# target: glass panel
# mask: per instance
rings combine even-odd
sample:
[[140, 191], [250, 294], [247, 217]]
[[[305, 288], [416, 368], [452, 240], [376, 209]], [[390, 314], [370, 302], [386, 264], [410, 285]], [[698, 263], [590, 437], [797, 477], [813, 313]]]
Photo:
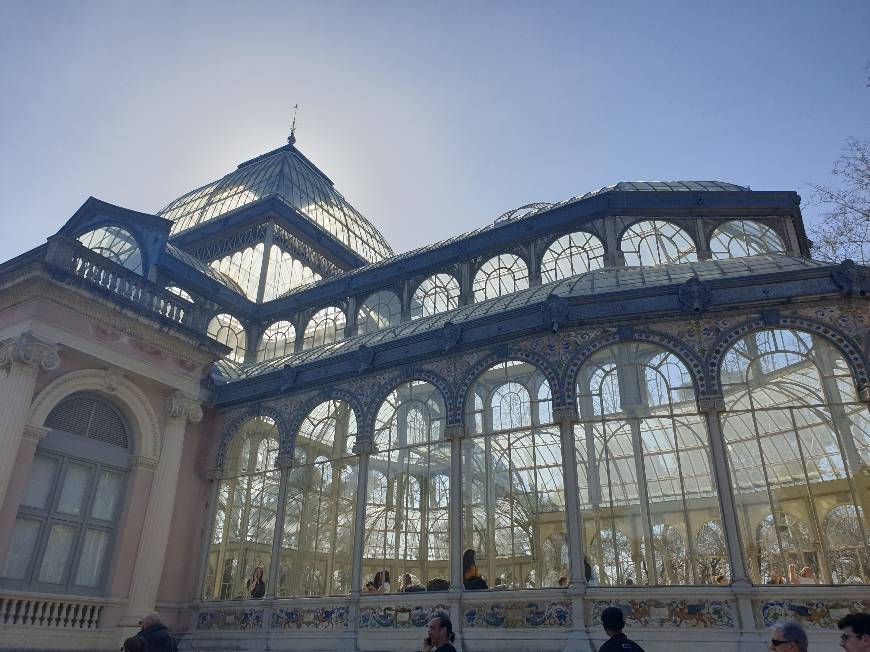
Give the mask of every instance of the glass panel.
[[543, 283], [548, 283], [601, 268], [604, 263], [604, 247], [600, 240], [593, 235], [585, 232], [576, 232], [562, 236], [552, 243], [544, 253], [541, 262], [541, 274]]
[[90, 482], [92, 467], [71, 462], [67, 462], [62, 487], [55, 511], [75, 516], [81, 515], [85, 498]]
[[781, 254], [785, 253], [785, 247], [782, 241], [773, 229], [759, 221], [749, 220], [731, 220], [720, 225], [711, 236], [710, 249], [714, 260], [766, 254], [770, 253]]
[[294, 352], [296, 336], [295, 328], [291, 322], [287, 321], [279, 321], [272, 324], [264, 331], [257, 354], [258, 361], [268, 360], [290, 354]]
[[867, 467], [867, 405], [858, 402], [849, 369], [839, 351], [826, 339], [794, 330], [770, 329], [746, 335], [727, 352], [720, 370], [727, 410], [721, 420], [747, 563], [753, 581], [760, 584], [826, 584], [867, 583], [870, 579], [867, 512], [870, 488], [866, 474], [856, 471]]
[[141, 253], [135, 239], [127, 230], [114, 226], [105, 226], [79, 236], [78, 240], [86, 247], [138, 274], [143, 274]]
[[528, 269], [525, 262], [517, 256], [512, 254], [501, 254], [483, 263], [474, 278], [473, 286], [474, 300], [478, 302], [519, 291], [529, 287]]
[[85, 534], [75, 578], [75, 584], [79, 586], [97, 587], [108, 547], [110, 536], [108, 532], [100, 530], [88, 529]]
[[436, 274], [424, 280], [415, 291], [410, 308], [411, 318], [416, 319], [456, 309], [459, 305], [460, 289], [457, 279], [448, 274]]
[[32, 520], [19, 517], [16, 521], [9, 550], [4, 567], [3, 576], [10, 579], [21, 580], [27, 577], [28, 568], [34, 553], [40, 525], [39, 521]]
[[339, 308], [332, 306], [318, 311], [309, 321], [305, 329], [303, 340], [303, 350], [339, 341], [344, 339], [344, 331], [346, 320], [344, 312]]
[[359, 334], [371, 333], [381, 329], [388, 328], [399, 324], [401, 313], [401, 304], [396, 294], [390, 291], [380, 291], [370, 296], [359, 310], [358, 317], [358, 330]]
[[590, 583], [608, 585], [656, 584], [661, 585], [714, 584], [731, 577], [719, 524], [718, 502], [712, 476], [705, 418], [697, 414], [693, 380], [679, 358], [652, 344], [628, 343], [608, 347], [595, 354], [579, 371], [577, 391], [580, 422], [575, 427], [579, 496], [587, 564], [586, 575]]
[[48, 583], [58, 584], [63, 582], [71, 552], [74, 544], [77, 531], [77, 527], [69, 525], [52, 524], [37, 581]]
[[227, 358], [235, 362], [240, 363], [244, 362], [247, 347], [246, 340], [246, 333], [240, 321], [231, 315], [225, 314], [219, 314], [214, 317], [209, 324], [207, 331], [208, 336], [229, 347], [232, 349]]
[[653, 266], [697, 261], [694, 242], [686, 231], [672, 223], [661, 220], [647, 220], [634, 223], [623, 234], [620, 248], [624, 255], [626, 266]]
[[101, 470], [98, 474], [97, 487], [91, 512], [92, 517], [108, 521], [114, 520], [118, 506], [120, 503], [123, 491], [123, 475], [105, 470]]
[[564, 491], [559, 427], [552, 423], [550, 387], [542, 374], [532, 365], [522, 362], [508, 362], [491, 367], [478, 378], [469, 395], [466, 423], [469, 435], [463, 443], [463, 581], [465, 590], [542, 588], [564, 586], [568, 577]]
[[38, 454], [33, 459], [24, 496], [21, 502], [23, 506], [31, 507], [37, 509], [46, 509], [48, 497], [51, 490], [58, 463], [58, 459]]

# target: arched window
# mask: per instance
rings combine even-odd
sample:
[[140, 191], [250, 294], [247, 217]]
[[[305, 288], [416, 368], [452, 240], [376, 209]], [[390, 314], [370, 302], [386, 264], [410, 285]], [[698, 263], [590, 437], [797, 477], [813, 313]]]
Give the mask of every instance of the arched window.
[[543, 543], [550, 535], [566, 531], [561, 446], [558, 426], [540, 418], [552, 414], [545, 404], [551, 402], [549, 386], [539, 370], [526, 362], [510, 361], [493, 366], [478, 377], [467, 398], [466, 407], [467, 436], [463, 443], [463, 481], [462, 532], [464, 549], [475, 548], [478, 572], [489, 585], [519, 588], [552, 582], [554, 575], [544, 562]]
[[369, 577], [380, 571], [388, 572], [394, 588], [405, 573], [418, 577], [425, 584], [434, 579], [448, 580], [450, 445], [444, 435], [446, 409], [440, 391], [429, 383], [414, 381], [397, 386], [380, 406], [375, 424], [375, 450], [370, 457], [365, 519], [365, 534], [363, 560], [363, 576]]
[[279, 321], [272, 324], [264, 330], [262, 338], [257, 353], [257, 360], [262, 361], [280, 357], [293, 353], [295, 345], [296, 335], [295, 329], [292, 323], [288, 321]]
[[276, 595], [282, 597], [345, 595], [350, 591], [358, 469], [357, 457], [353, 452], [357, 428], [356, 419], [350, 404], [339, 400], [330, 400], [319, 404], [307, 415], [296, 436], [292, 466], [289, 473], [280, 562], [288, 570], [280, 580]]
[[217, 314], [210, 322], [207, 331], [208, 336], [231, 348], [231, 352], [227, 355], [227, 359], [240, 363], [244, 362], [247, 348], [245, 330], [240, 321], [232, 315], [226, 314]]
[[586, 232], [578, 231], [560, 237], [552, 243], [544, 253], [541, 262], [541, 274], [543, 283], [548, 283], [591, 271], [602, 267], [604, 258], [604, 246], [596, 236]]
[[257, 301], [260, 279], [262, 272], [264, 249], [263, 243], [259, 243], [253, 246], [248, 247], [208, 263], [212, 267], [235, 281], [242, 290], [247, 298], [253, 301]]
[[834, 584], [861, 584], [863, 578], [870, 578], [870, 556], [867, 549], [867, 540], [864, 527], [864, 516], [861, 509], [851, 504], [834, 506], [825, 519], [825, 531], [832, 562], [832, 576]]
[[520, 258], [513, 254], [500, 254], [483, 263], [474, 278], [473, 287], [475, 301], [478, 302], [519, 291], [529, 287], [529, 277], [526, 263]]
[[660, 220], [647, 220], [634, 223], [623, 234], [620, 248], [624, 255], [626, 266], [654, 266], [697, 261], [695, 244], [687, 233], [679, 227], [669, 222]]
[[339, 307], [330, 306], [320, 310], [312, 316], [305, 328], [303, 339], [303, 349], [308, 349], [336, 342], [344, 339], [344, 331], [346, 323], [345, 314]]
[[[719, 371], [726, 404], [722, 425], [744, 545], [763, 539], [756, 533], [757, 523], [772, 521], [756, 554], [748, 547], [745, 556], [753, 563], [750, 570], [755, 583], [768, 583], [774, 571], [788, 576], [790, 565], [809, 568], [801, 583], [840, 583], [847, 580], [837, 566], [824, 519], [831, 505], [839, 503], [866, 516], [870, 494], [862, 471], [870, 462], [870, 422], [866, 405], [860, 401], [846, 359], [827, 339], [791, 329], [768, 329], [744, 335], [725, 355]], [[867, 555], [868, 530], [866, 520], [857, 518], [856, 525], [862, 533], [863, 549]], [[802, 524], [805, 532], [798, 536], [790, 521]]]
[[761, 222], [752, 220], [732, 220], [719, 225], [711, 236], [710, 247], [713, 259], [717, 260], [766, 254], [784, 254], [786, 250], [782, 241], [774, 230]]
[[452, 275], [441, 273], [429, 277], [420, 284], [414, 293], [411, 304], [411, 318], [416, 319], [456, 309], [459, 305], [460, 289], [458, 281]]
[[384, 290], [375, 293], [367, 299], [358, 312], [358, 334], [370, 333], [399, 324], [401, 315], [401, 302], [393, 291]]
[[89, 249], [138, 274], [142, 275], [144, 271], [141, 251], [137, 242], [130, 232], [117, 226], [103, 226], [88, 232], [78, 237], [78, 241]]
[[129, 430], [124, 416], [114, 404], [93, 393], [77, 393], [64, 398], [50, 413], [44, 425], [51, 430], [38, 446], [19, 508], [0, 582], [0, 586], [56, 593], [96, 594], [105, 586], [110, 556], [124, 497], [130, 452], [128, 444]]
[[276, 245], [271, 246], [264, 285], [263, 301], [269, 301], [279, 297], [295, 289], [321, 280], [321, 275], [299, 260]]
[[602, 551], [596, 551], [591, 538], [586, 541], [599, 565], [600, 582], [612, 585], [634, 583], [667, 584], [697, 584], [710, 581], [692, 539], [685, 534], [694, 530], [693, 523], [720, 517], [710, 466], [706, 421], [697, 411], [693, 381], [684, 364], [674, 355], [655, 345], [643, 343], [620, 343], [598, 351], [581, 367], [576, 381], [580, 422], [575, 426], [580, 512], [587, 537], [599, 532], [624, 533], [629, 545], [611, 545], [617, 535], [601, 536]]
[[208, 559], [208, 571], [203, 588], [203, 598], [207, 600], [223, 600], [252, 597], [248, 584], [257, 566], [264, 568], [264, 580], [268, 578], [278, 499], [279, 471], [275, 466], [278, 452], [278, 432], [274, 421], [268, 417], [256, 417], [245, 422], [234, 436], [229, 448], [219, 489]]

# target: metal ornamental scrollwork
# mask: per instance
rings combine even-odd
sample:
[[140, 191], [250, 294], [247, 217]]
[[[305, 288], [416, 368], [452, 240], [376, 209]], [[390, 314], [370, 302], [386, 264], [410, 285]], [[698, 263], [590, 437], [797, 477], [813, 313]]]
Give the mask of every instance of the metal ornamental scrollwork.
[[711, 291], [708, 285], [695, 277], [689, 279], [678, 288], [678, 298], [680, 303], [684, 309], [696, 313], [700, 313], [711, 303]]
[[375, 355], [375, 351], [371, 348], [363, 344], [359, 346], [356, 353], [357, 369], [358, 373], [363, 373], [368, 370], [373, 366]]
[[462, 326], [450, 321], [446, 321], [442, 327], [439, 337], [442, 350], [446, 352], [455, 347], [458, 343], [462, 334]]
[[542, 304], [542, 317], [544, 327], [555, 333], [567, 322], [569, 315], [569, 306], [567, 301], [563, 298], [554, 294], [550, 294]]

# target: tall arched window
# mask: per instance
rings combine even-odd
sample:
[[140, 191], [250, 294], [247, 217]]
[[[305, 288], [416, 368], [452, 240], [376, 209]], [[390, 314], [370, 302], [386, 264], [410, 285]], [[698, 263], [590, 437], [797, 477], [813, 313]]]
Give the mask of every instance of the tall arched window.
[[440, 273], [429, 277], [420, 284], [414, 293], [411, 304], [411, 318], [416, 319], [456, 309], [459, 305], [460, 287], [457, 279], [448, 274]]
[[773, 229], [759, 221], [749, 220], [732, 220], [719, 225], [711, 236], [710, 245], [713, 260], [759, 255], [771, 253], [778, 254], [785, 254], [785, 247], [781, 239]]
[[279, 321], [272, 324], [264, 330], [257, 352], [257, 360], [262, 361], [280, 357], [293, 353], [295, 345], [296, 335], [295, 328], [291, 322], [287, 321]]
[[305, 328], [303, 339], [303, 349], [308, 349], [336, 342], [344, 339], [344, 331], [346, 323], [345, 314], [339, 307], [330, 306], [320, 310], [312, 316]]
[[99, 395], [82, 392], [66, 397], [50, 413], [44, 425], [51, 430], [37, 448], [15, 524], [0, 583], [7, 588], [24, 588], [50, 593], [96, 594], [105, 586], [111, 550], [124, 497], [129, 459], [129, 428], [123, 415], [115, 405]]
[[620, 247], [624, 255], [626, 266], [654, 266], [697, 261], [695, 244], [687, 232], [670, 222], [659, 220], [647, 220], [634, 223], [623, 234]]
[[527, 265], [521, 258], [513, 254], [500, 254], [483, 263], [473, 279], [474, 300], [478, 302], [519, 291], [529, 287], [529, 277]]
[[277, 597], [344, 595], [350, 591], [358, 469], [358, 458], [353, 452], [357, 429], [356, 419], [350, 404], [339, 400], [330, 400], [319, 404], [307, 415], [296, 435], [292, 466], [289, 474], [278, 578]]
[[264, 567], [264, 578], [268, 577], [274, 533], [279, 484], [279, 471], [275, 466], [278, 450], [278, 433], [274, 421], [268, 417], [256, 417], [245, 422], [234, 436], [230, 444], [219, 490], [208, 560], [208, 570], [203, 589], [203, 597], [207, 600], [222, 600], [251, 597], [247, 584], [257, 566]]
[[517, 589], [550, 586], [555, 574], [546, 566], [543, 551], [543, 542], [566, 530], [563, 476], [559, 427], [551, 421], [551, 399], [549, 385], [539, 370], [526, 362], [510, 361], [493, 366], [478, 377], [468, 396], [466, 413], [467, 435], [463, 444], [463, 487], [462, 532], [464, 549], [475, 548], [478, 571], [488, 585]]
[[259, 287], [264, 255], [264, 246], [262, 242], [227, 255], [209, 263], [211, 267], [226, 275], [238, 284], [243, 291], [246, 297], [252, 301], [257, 301]]
[[550, 245], [544, 253], [541, 262], [541, 274], [543, 283], [548, 283], [591, 271], [602, 267], [604, 258], [604, 247], [600, 240], [595, 236], [587, 232], [579, 231], [561, 236]]
[[[769, 329], [748, 334], [736, 342], [724, 357], [720, 371], [726, 406], [722, 425], [744, 545], [758, 541], [757, 556], [750, 547], [745, 552], [754, 582], [767, 583], [774, 571], [788, 576], [791, 564], [795, 573], [808, 566], [802, 583], [840, 583], [848, 581], [834, 557], [831, 533], [826, 530], [825, 518], [831, 504], [842, 504], [856, 515], [855, 526], [861, 534], [863, 555], [867, 555], [870, 530], [866, 521], [870, 498], [870, 491], [865, 470], [870, 462], [870, 422], [866, 405], [859, 400], [848, 364], [841, 353], [827, 339], [791, 329]], [[770, 521], [766, 529], [755, 530]], [[861, 582], [870, 580], [865, 574]]]
[[103, 226], [88, 232], [78, 237], [78, 241], [89, 249], [138, 274], [143, 274], [143, 264], [141, 251], [133, 235], [125, 229], [115, 226]]
[[370, 457], [365, 519], [365, 535], [363, 559], [363, 577], [368, 580], [379, 571], [389, 573], [392, 585], [396, 586], [406, 572], [425, 584], [434, 579], [449, 580], [449, 529], [448, 525], [450, 466], [450, 444], [445, 438], [446, 409], [440, 391], [429, 383], [415, 381], [402, 384], [391, 392], [379, 409], [375, 425], [375, 449]]
[[210, 322], [207, 331], [208, 336], [231, 348], [231, 352], [227, 355], [227, 359], [240, 363], [244, 362], [247, 348], [245, 329], [239, 320], [233, 316], [228, 314], [217, 314]]
[[706, 523], [697, 531], [695, 547], [698, 563], [700, 584], [714, 584], [718, 576], [730, 577], [731, 571], [727, 550], [725, 535], [721, 521], [713, 520]]
[[370, 333], [399, 324], [401, 315], [401, 302], [394, 292], [388, 290], [384, 290], [375, 293], [368, 298], [361, 307], [358, 314], [358, 334]]
[[279, 297], [296, 288], [310, 284], [321, 279], [321, 275], [300, 260], [275, 245], [271, 246], [264, 285], [263, 301], [269, 301]]
[[832, 562], [832, 576], [834, 584], [857, 584], [862, 582], [862, 578], [870, 578], [870, 556], [867, 549], [867, 542], [863, 527], [864, 517], [861, 509], [849, 504], [835, 506], [826, 516], [824, 532], [826, 533]]
[[[581, 368], [576, 381], [580, 420], [575, 429], [580, 509], [585, 536], [584, 549], [590, 551], [596, 577], [605, 585], [646, 584], [695, 584], [711, 582], [706, 561], [699, 554], [693, 534], [704, 522], [721, 518], [711, 472], [705, 419], [697, 413], [693, 383], [687, 368], [676, 356], [650, 343], [619, 343], [596, 352]], [[600, 532], [598, 542], [592, 538]]]

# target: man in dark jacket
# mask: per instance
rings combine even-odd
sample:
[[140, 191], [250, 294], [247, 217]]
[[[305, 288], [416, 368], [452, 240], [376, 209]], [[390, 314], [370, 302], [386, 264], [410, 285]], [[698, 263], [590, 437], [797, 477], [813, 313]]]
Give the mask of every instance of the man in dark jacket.
[[141, 622], [142, 629], [138, 632], [137, 636], [141, 637], [145, 643], [146, 652], [175, 652], [173, 640], [167, 628], [161, 621], [158, 613], [150, 613], [143, 618]]
[[623, 631], [625, 625], [623, 612], [618, 607], [608, 607], [603, 611], [601, 616], [602, 624], [607, 634], [610, 638], [599, 648], [599, 652], [644, 652], [643, 648], [627, 638]]

